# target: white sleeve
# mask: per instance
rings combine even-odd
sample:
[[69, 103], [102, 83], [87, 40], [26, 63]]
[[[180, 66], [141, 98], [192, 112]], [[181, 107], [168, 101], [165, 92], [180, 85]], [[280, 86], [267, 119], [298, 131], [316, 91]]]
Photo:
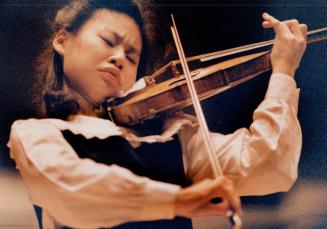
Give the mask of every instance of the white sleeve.
[[[301, 129], [297, 118], [298, 100], [299, 91], [296, 89], [296, 85], [294, 79], [284, 74], [272, 74], [267, 92], [264, 100], [255, 111], [253, 117], [253, 122], [249, 129], [244, 128], [240, 129], [229, 135], [224, 135], [216, 133], [211, 133], [215, 148], [215, 153], [225, 175], [234, 181], [237, 192], [241, 195], [263, 195], [275, 192], [286, 191], [290, 188], [297, 178], [299, 158], [302, 144], [302, 138]], [[207, 155], [204, 150], [203, 142], [199, 132], [194, 128], [188, 127], [179, 132], [182, 145], [184, 160], [184, 164], [187, 176], [195, 182], [211, 176], [211, 167]]]
[[35, 120], [16, 121], [12, 127], [9, 144], [12, 156], [15, 160], [28, 190], [32, 202], [42, 207], [61, 224], [80, 228], [109, 227], [129, 221], [168, 219], [175, 218], [174, 205], [175, 193], [180, 189], [180, 186], [151, 180], [145, 177], [141, 177], [124, 168], [115, 165], [109, 166], [86, 159], [80, 159], [63, 137], [60, 131], [52, 125]]

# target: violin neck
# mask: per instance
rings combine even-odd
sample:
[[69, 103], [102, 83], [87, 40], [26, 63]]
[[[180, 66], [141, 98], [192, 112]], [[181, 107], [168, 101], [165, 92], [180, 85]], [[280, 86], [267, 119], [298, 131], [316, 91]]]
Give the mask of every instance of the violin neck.
[[[267, 40], [269, 41], [265, 41], [251, 44], [238, 47], [224, 50], [207, 54], [197, 56], [198, 60], [199, 59], [203, 62], [227, 56], [244, 52], [261, 48], [273, 46], [274, 40]], [[327, 38], [327, 27], [319, 29], [310, 31], [307, 36], [307, 43], [311, 43], [326, 40]], [[196, 57], [190, 57], [192, 58], [187, 58], [190, 59], [195, 59]]]
[[[239, 54], [248, 51], [273, 46], [274, 40], [265, 41], [246, 45], [238, 47], [228, 49], [210, 53], [195, 56], [186, 58], [187, 62], [191, 65], [200, 65], [205, 62], [224, 57], [236, 54]], [[148, 77], [152, 80], [156, 79], [157, 82], [166, 80], [172, 76], [179, 76], [180, 60], [173, 60]], [[308, 44], [325, 40], [327, 40], [327, 27], [319, 29], [313, 30], [308, 32], [307, 37], [307, 42]], [[163, 75], [168, 75], [164, 78]]]
[[308, 45], [310, 43], [312, 43], [320, 41], [327, 40], [327, 28], [321, 28], [323, 29], [319, 29], [308, 32], [307, 41]]

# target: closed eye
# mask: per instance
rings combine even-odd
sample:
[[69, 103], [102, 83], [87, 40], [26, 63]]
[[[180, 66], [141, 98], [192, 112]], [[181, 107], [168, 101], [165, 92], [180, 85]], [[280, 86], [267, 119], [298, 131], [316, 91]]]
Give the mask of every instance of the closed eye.
[[140, 56], [136, 53], [134, 48], [129, 48], [131, 47], [127, 48], [126, 52], [126, 56], [129, 61], [135, 65], [137, 64], [137, 61], [139, 57]]
[[131, 57], [128, 55], [126, 57], [128, 60], [130, 62], [135, 65], [136, 65], [136, 61]]
[[111, 47], [114, 47], [114, 42], [112, 40], [103, 38], [101, 36], [101, 38], [105, 43]]

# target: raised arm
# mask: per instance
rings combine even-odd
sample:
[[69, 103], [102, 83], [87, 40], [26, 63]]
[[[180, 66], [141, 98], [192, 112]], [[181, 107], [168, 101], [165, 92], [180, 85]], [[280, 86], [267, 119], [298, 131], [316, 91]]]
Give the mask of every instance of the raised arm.
[[[225, 175], [234, 181], [237, 192], [241, 195], [259, 195], [288, 190], [297, 178], [297, 171], [302, 141], [301, 129], [297, 118], [298, 100], [298, 91], [293, 77], [295, 71], [298, 67], [305, 48], [306, 25], [301, 25], [295, 20], [281, 22], [265, 13], [263, 27], [274, 27], [276, 36], [271, 56], [273, 71], [267, 92], [264, 100], [254, 112], [253, 121], [249, 129], [242, 128], [229, 135], [223, 135], [216, 133], [211, 133], [215, 146], [216, 154]], [[200, 135], [196, 129], [189, 127], [180, 132], [180, 137], [184, 154], [184, 160], [187, 176], [195, 182], [211, 176], [210, 164], [207, 158]]]

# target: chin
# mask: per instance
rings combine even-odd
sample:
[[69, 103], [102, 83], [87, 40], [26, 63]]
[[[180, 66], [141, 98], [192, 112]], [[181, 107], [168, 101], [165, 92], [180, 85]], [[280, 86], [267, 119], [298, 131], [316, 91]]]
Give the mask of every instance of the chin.
[[122, 95], [121, 91], [116, 91], [109, 93], [105, 93], [105, 95], [101, 98], [105, 98], [120, 97]]

